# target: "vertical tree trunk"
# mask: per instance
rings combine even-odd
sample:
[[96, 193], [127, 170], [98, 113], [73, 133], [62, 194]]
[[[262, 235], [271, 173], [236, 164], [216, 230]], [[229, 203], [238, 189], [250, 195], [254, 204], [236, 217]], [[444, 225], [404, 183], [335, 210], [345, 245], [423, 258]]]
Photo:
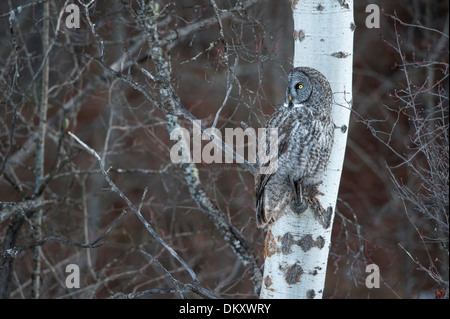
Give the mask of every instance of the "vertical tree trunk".
[[[42, 43], [42, 55], [45, 60], [43, 63], [42, 74], [42, 86], [41, 103], [39, 107], [39, 133], [37, 141], [36, 164], [36, 178], [35, 195], [39, 194], [44, 178], [45, 141], [47, 126], [48, 92], [49, 86], [49, 57], [46, 58], [50, 46], [49, 43], [50, 21], [50, 5], [47, 1], [43, 6], [43, 20]], [[41, 246], [39, 245], [34, 248], [32, 271], [32, 297], [38, 299], [40, 295], [41, 271]], [[34, 238], [35, 242], [41, 240], [42, 215], [42, 209], [38, 209], [33, 216]]]
[[347, 135], [346, 129], [348, 125], [352, 100], [352, 75], [353, 33], [355, 26], [353, 19], [353, 0], [327, 0], [321, 1], [305, 0], [292, 2], [294, 22], [294, 38], [295, 44], [294, 67], [305, 66], [315, 68], [324, 74], [330, 83], [333, 94], [333, 121], [341, 130], [337, 129], [329, 165], [318, 191], [325, 195], [317, 197], [324, 209], [331, 207], [330, 213], [319, 218], [309, 209], [299, 216], [292, 212], [289, 207], [278, 221], [269, 226], [265, 244], [265, 264], [261, 298], [321, 298], [323, 294], [335, 207], [343, 164]]

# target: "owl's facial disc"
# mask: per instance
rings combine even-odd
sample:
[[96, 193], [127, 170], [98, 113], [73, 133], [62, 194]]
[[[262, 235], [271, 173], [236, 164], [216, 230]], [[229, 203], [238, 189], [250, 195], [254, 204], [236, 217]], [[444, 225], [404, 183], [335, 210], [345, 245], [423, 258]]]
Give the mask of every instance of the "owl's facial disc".
[[312, 84], [309, 78], [305, 73], [299, 71], [293, 70], [289, 75], [288, 82], [289, 80], [287, 91], [287, 96], [286, 103], [291, 106], [296, 107], [304, 106], [308, 101], [312, 93]]

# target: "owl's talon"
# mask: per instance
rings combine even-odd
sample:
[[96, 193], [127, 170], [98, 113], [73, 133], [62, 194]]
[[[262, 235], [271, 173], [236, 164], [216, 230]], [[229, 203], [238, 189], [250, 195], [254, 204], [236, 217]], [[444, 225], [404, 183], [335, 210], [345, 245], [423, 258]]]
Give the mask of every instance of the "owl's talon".
[[294, 197], [291, 201], [290, 206], [293, 211], [299, 215], [303, 213], [308, 207], [308, 202], [305, 200], [298, 202]]

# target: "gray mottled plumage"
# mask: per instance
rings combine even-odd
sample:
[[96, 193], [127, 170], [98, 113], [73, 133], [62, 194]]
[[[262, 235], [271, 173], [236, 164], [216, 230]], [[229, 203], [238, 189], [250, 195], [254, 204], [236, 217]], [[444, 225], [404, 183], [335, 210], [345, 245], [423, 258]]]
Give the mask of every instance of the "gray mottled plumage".
[[288, 77], [288, 86], [286, 92], [286, 99], [284, 105], [272, 115], [266, 124], [266, 128], [278, 128], [278, 168], [273, 174], [259, 174], [256, 178], [257, 222], [258, 227], [262, 228], [278, 219], [286, 205], [290, 203], [294, 195], [290, 181], [290, 177], [296, 182], [301, 183], [304, 188], [319, 184], [328, 164], [334, 136], [334, 125], [331, 116], [332, 92], [328, 81], [319, 71], [306, 67], [293, 68]]

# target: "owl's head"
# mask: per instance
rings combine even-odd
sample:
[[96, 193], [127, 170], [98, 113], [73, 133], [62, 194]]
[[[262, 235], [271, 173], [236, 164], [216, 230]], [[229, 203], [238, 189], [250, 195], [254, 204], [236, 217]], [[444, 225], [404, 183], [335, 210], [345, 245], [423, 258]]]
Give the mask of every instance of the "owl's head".
[[288, 76], [288, 86], [286, 92], [286, 96], [285, 105], [290, 108], [303, 107], [315, 108], [317, 110], [331, 110], [331, 101], [332, 97], [330, 84], [322, 73], [312, 68], [304, 67], [299, 67], [292, 69]]

